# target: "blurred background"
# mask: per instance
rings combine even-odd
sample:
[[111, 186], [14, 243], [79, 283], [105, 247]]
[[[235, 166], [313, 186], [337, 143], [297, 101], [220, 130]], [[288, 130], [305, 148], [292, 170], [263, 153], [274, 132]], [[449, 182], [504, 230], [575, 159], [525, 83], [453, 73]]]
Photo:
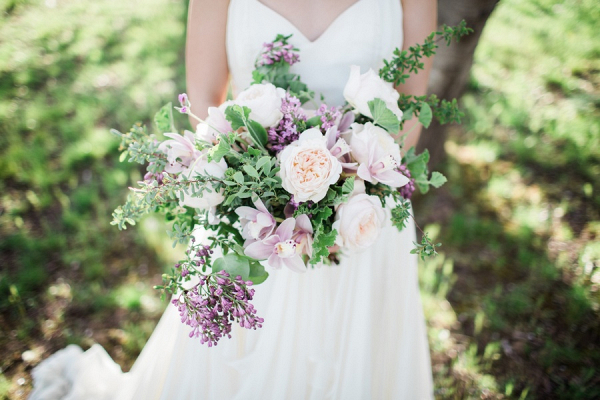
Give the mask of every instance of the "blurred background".
[[[443, 243], [441, 255], [420, 265], [421, 292], [427, 317], [437, 399], [587, 399], [600, 398], [600, 39], [600, 4], [595, 0], [500, 0], [483, 29], [461, 103], [465, 116], [463, 125], [449, 127], [437, 158], [450, 183], [415, 202], [417, 221]], [[118, 161], [118, 141], [108, 129], [127, 130], [135, 120], [150, 124], [153, 112], [185, 90], [184, 49], [187, 0], [0, 0], [0, 398], [24, 399], [31, 388], [30, 370], [41, 360], [72, 342], [86, 348], [99, 342], [125, 370], [129, 369], [147, 340], [166, 305], [152, 288], [181, 249], [171, 250], [161, 219], [148, 217], [139, 225], [122, 233], [110, 225], [112, 209], [124, 201], [128, 186], [141, 179], [143, 169]], [[187, 121], [178, 115], [179, 128], [187, 127]]]

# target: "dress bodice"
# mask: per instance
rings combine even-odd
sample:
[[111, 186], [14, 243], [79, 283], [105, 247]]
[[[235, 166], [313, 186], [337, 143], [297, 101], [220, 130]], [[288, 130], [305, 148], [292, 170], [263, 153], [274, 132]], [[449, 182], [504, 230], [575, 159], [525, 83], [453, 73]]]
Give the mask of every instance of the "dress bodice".
[[389, 58], [396, 47], [401, 47], [403, 38], [401, 0], [359, 0], [344, 11], [335, 19], [320, 37], [313, 41], [309, 40], [287, 19], [257, 0], [231, 0], [228, 15], [226, 44], [229, 69], [231, 74], [234, 93], [238, 93], [250, 84], [255, 61], [262, 48], [263, 43], [272, 41], [277, 34], [293, 35], [289, 42], [300, 49], [300, 62], [292, 66], [292, 72], [299, 74], [303, 82], [318, 95], [322, 94], [329, 105], [341, 105], [344, 101], [342, 92], [349, 75], [351, 65], [360, 65], [362, 73], [371, 68], [376, 69], [380, 67], [384, 58]]

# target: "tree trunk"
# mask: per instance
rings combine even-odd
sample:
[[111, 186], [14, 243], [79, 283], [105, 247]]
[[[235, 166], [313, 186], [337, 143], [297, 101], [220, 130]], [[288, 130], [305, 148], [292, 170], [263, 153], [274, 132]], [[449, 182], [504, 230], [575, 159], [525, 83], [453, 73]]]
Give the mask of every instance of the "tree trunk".
[[[428, 93], [435, 94], [440, 98], [449, 100], [460, 97], [465, 90], [469, 77], [475, 50], [486, 22], [499, 0], [440, 0], [438, 4], [438, 22], [440, 27], [444, 24], [451, 26], [457, 25], [463, 19], [474, 32], [462, 38], [459, 43], [453, 43], [448, 47], [441, 43], [435, 56], [433, 67], [431, 72]], [[428, 149], [431, 155], [431, 166], [434, 166], [445, 158], [444, 144], [446, 137], [446, 126], [442, 126], [434, 120], [428, 129], [423, 129], [417, 148], [418, 152]]]

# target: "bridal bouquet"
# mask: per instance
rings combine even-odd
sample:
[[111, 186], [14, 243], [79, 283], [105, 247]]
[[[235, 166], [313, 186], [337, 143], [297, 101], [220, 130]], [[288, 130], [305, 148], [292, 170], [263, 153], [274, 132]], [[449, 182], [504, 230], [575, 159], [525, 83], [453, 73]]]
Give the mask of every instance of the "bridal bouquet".
[[[173, 225], [169, 234], [175, 243], [189, 243], [185, 258], [175, 265], [158, 289], [175, 295], [172, 302], [179, 310], [183, 322], [192, 328], [190, 335], [211, 346], [230, 333], [234, 321], [247, 329], [260, 328], [263, 322], [251, 303], [255, 291], [250, 287], [267, 279], [268, 271], [286, 268], [301, 273], [314, 266], [333, 263], [348, 254], [366, 249], [376, 241], [387, 219], [400, 230], [411, 216], [409, 199], [416, 188], [426, 193], [430, 185], [439, 188], [446, 180], [441, 173], [427, 171], [428, 153], [417, 155], [412, 147], [406, 151], [395, 140], [405, 121], [414, 115], [427, 127], [434, 115], [443, 122], [457, 121], [460, 116], [455, 102], [441, 102], [434, 97], [414, 97], [398, 94], [394, 87], [422, 67], [420, 57], [432, 55], [436, 46], [432, 35], [424, 45], [412, 48], [410, 53], [397, 51], [378, 73], [349, 66], [349, 77], [343, 93], [347, 103], [344, 107], [331, 107], [316, 100], [313, 92], [289, 68], [301, 59], [298, 50], [289, 43], [290, 36], [280, 36], [266, 45], [257, 60], [253, 84], [235, 98], [208, 110], [208, 118], [200, 119], [195, 132], [176, 133], [170, 103], [155, 115], [155, 124], [164, 137], [161, 141], [138, 124], [125, 134], [113, 130], [121, 139], [122, 159], [147, 164], [147, 173], [124, 205], [114, 210], [112, 223], [123, 229], [148, 212], [162, 212]], [[436, 253], [435, 246], [425, 234], [413, 251], [422, 257]], [[436, 33], [445, 39], [458, 38], [468, 30], [463, 25]], [[187, 95], [180, 94], [178, 112], [195, 117]], [[198, 227], [203, 228], [205, 238], [200, 240], [193, 234]]]

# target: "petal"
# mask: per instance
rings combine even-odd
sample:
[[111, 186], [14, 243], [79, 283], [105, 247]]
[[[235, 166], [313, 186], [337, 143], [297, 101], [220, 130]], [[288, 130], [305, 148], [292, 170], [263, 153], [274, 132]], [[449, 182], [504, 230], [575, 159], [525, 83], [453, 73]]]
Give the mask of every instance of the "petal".
[[259, 211], [250, 207], [244, 206], [240, 206], [242, 207], [238, 207], [235, 211], [236, 214], [242, 218], [244, 218], [250, 220], [255, 220], [257, 216], [259, 213]]
[[304, 263], [299, 255], [296, 256], [291, 258], [281, 259], [283, 264], [285, 265], [293, 271], [300, 273], [304, 273], [307, 269]]
[[290, 240], [292, 236], [296, 223], [296, 220], [293, 218], [289, 218], [282, 222], [276, 231], [276, 235], [280, 237], [280, 241], [283, 241]]
[[301, 232], [313, 233], [313, 228], [309, 218], [307, 214], [300, 214], [296, 219], [296, 227], [297, 229], [303, 231]]
[[283, 261], [285, 259], [280, 258], [277, 254], [273, 253], [268, 259], [268, 263], [272, 268], [277, 269], [281, 269], [284, 264]]
[[268, 258], [272, 254], [274, 249], [273, 245], [266, 244], [262, 241], [258, 241], [251, 244], [245, 249], [244, 253], [248, 256], [257, 260], [263, 260]]

